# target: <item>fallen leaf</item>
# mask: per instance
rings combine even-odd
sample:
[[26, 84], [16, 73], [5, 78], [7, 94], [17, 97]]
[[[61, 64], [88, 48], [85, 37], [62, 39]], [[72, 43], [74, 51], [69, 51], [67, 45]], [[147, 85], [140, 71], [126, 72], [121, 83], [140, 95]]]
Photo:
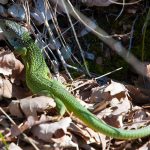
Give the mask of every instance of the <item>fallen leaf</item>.
[[64, 148], [69, 148], [67, 147], [72, 148], [76, 148], [74, 149], [78, 150], [78, 144], [73, 142], [71, 137], [67, 135], [62, 136], [64, 137], [58, 138], [56, 139], [52, 138], [52, 141], [55, 142], [54, 147], [58, 147], [61, 148], [59, 147]]
[[2, 99], [2, 97], [9, 98], [13, 97], [12, 96], [12, 89], [13, 91], [12, 87], [12, 83], [7, 79], [5, 79], [0, 76], [0, 99]]
[[120, 83], [116, 82], [115, 82], [111, 80], [111, 83], [105, 88], [104, 92], [110, 92], [110, 95], [113, 96], [122, 92], [126, 92], [127, 94], [128, 91], [124, 85]]
[[148, 104], [150, 103], [150, 93], [149, 95], [150, 91], [149, 89], [145, 89], [137, 88], [136, 86], [130, 85], [126, 85], [126, 87], [128, 90], [129, 94], [132, 99], [132, 102], [137, 105]]
[[150, 123], [150, 114], [146, 113], [143, 109], [136, 107], [134, 107], [133, 110], [132, 114], [132, 118], [131, 118], [133, 123], [130, 125], [128, 125], [128, 128], [131, 129], [135, 129], [145, 126], [149, 121]]
[[8, 149], [11, 150], [23, 150], [23, 149], [19, 147], [19, 146], [14, 143], [10, 143]]
[[101, 87], [94, 87], [96, 88], [92, 88], [91, 91], [91, 95], [89, 99], [90, 102], [99, 102], [103, 100], [103, 95], [102, 97], [103, 90], [101, 90]]
[[46, 123], [40, 124], [36, 126], [33, 127], [32, 130], [33, 135], [46, 142], [50, 142], [52, 137], [53, 138], [55, 139], [63, 137], [66, 133], [67, 132], [67, 128], [69, 127], [71, 122], [71, 118], [69, 117], [65, 117], [67, 118], [62, 119], [58, 122], [50, 123]]
[[11, 115], [16, 116], [19, 118], [22, 118], [23, 116], [23, 114], [21, 110], [20, 109], [20, 101], [18, 100], [12, 100], [8, 107], [9, 111]]
[[56, 104], [52, 98], [44, 96], [40, 96], [38, 97], [33, 97], [35, 98], [28, 97], [20, 100], [20, 106], [22, 111], [23, 111], [26, 116], [26, 117], [31, 116], [32, 116], [36, 118], [37, 118], [37, 112], [42, 112], [46, 109], [50, 108], [54, 108], [56, 105]]
[[119, 102], [117, 98], [113, 98], [111, 102], [110, 103], [111, 109], [113, 109], [112, 115], [113, 113], [113, 115], [117, 115], [126, 114], [128, 111], [129, 113], [129, 109], [130, 110], [132, 106], [130, 101], [129, 101], [128, 97], [124, 97], [126, 98], [122, 98]]
[[147, 142], [138, 149], [139, 150], [150, 150], [150, 141]]
[[[41, 96], [37, 97], [33, 97], [35, 98], [29, 97], [22, 99], [15, 101], [17, 100], [12, 101], [9, 105], [9, 107], [8, 107], [11, 114], [18, 117], [22, 117], [23, 116], [22, 112], [27, 116], [25, 117], [34, 116], [32, 117], [37, 118], [37, 112], [42, 112], [46, 109], [54, 108], [56, 105], [56, 104], [53, 99], [45, 96]], [[21, 107], [21, 111], [20, 109]]]
[[15, 75], [21, 74], [19, 73], [23, 70], [24, 66], [18, 59], [16, 59], [13, 53], [9, 51], [0, 51], [0, 73], [4, 75], [12, 75], [12, 73], [17, 74]]

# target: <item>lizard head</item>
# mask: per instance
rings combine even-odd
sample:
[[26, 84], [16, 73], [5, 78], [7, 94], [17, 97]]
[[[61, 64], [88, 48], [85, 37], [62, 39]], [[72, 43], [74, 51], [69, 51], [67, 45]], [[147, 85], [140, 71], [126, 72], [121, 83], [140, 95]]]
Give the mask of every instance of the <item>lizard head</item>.
[[8, 20], [0, 20], [0, 28], [2, 29], [3, 33], [7, 40], [10, 44], [10, 45], [14, 47], [16, 53], [20, 54], [24, 54], [25, 52], [24, 46], [25, 48], [25, 46], [23, 42], [23, 35], [27, 33], [27, 29], [24, 27], [15, 22]]

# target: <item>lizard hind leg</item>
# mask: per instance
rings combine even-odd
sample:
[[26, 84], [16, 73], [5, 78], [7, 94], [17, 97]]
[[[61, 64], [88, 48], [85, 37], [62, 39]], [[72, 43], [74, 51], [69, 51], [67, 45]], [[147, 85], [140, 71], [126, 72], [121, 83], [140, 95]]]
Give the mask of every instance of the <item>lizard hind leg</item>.
[[41, 91], [37, 94], [46, 96], [51, 97], [55, 100], [56, 104], [56, 108], [59, 113], [60, 117], [59, 119], [61, 119], [64, 114], [65, 114], [66, 110], [66, 108], [62, 101], [58, 98], [56, 97], [52, 94], [50, 94], [47, 90], [43, 90]]
[[56, 107], [60, 115], [60, 118], [62, 118], [62, 117], [65, 113], [66, 112], [66, 108], [62, 101], [58, 98], [54, 98], [54, 99], [56, 103]]

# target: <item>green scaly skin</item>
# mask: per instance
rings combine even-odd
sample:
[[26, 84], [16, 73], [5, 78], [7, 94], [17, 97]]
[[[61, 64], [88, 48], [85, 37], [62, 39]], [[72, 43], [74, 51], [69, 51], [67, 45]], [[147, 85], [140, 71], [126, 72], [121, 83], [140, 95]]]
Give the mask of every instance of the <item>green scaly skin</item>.
[[25, 65], [26, 69], [26, 81], [27, 85], [29, 88], [33, 93], [44, 94], [44, 95], [53, 97], [56, 101], [57, 104], [60, 104], [63, 113], [62, 114], [64, 113], [64, 105], [67, 110], [67, 111], [71, 113], [81, 120], [89, 127], [96, 131], [104, 134], [110, 137], [118, 139], [127, 139], [125, 140], [141, 138], [150, 135], [150, 126], [135, 130], [126, 130], [115, 128], [111, 126], [108, 125], [101, 120], [97, 118], [90, 112], [79, 103], [73, 95], [72, 95], [57, 81], [50, 79], [48, 75], [49, 71], [42, 54], [41, 53], [39, 48], [34, 42], [29, 35], [28, 31], [24, 31], [24, 28], [18, 24], [14, 22], [6, 20], [2, 20], [1, 22], [0, 20], [0, 27], [2, 28], [3, 32], [7, 39], [13, 47], [17, 42], [16, 53], [17, 51], [21, 55]]

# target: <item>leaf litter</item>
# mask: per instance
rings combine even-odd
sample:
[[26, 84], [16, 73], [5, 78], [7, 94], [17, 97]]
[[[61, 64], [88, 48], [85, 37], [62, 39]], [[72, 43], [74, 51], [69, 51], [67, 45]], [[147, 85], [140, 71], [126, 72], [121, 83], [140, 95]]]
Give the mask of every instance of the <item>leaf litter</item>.
[[[5, 71], [1, 72], [5, 78], [0, 77], [3, 81], [3, 85], [1, 87], [5, 93], [1, 93], [1, 97], [8, 98], [10, 99], [10, 103], [7, 107], [7, 112], [10, 116], [20, 118], [17, 122], [18, 125], [14, 125], [10, 127], [9, 124], [3, 123], [5, 119], [2, 118], [0, 124], [3, 126], [11, 129], [11, 133], [6, 135], [8, 135], [6, 139], [7, 140], [9, 135], [12, 139], [24, 132], [25, 134], [28, 129], [33, 139], [36, 138], [44, 142], [53, 144], [54, 147], [64, 147], [62, 148], [73, 147], [78, 149], [78, 147], [87, 148], [91, 148], [98, 147], [104, 149], [108, 148], [108, 143], [110, 143], [111, 139], [102, 134], [98, 133], [87, 127], [80, 121], [72, 116], [62, 118], [54, 121], [53, 119], [57, 113], [54, 109], [56, 105], [54, 99], [43, 96], [34, 96], [26, 97], [24, 94], [22, 95], [23, 99], [18, 99], [18, 94], [13, 94], [12, 88], [13, 84], [10, 79], [13, 75], [14, 80], [17, 76], [14, 78], [12, 71], [16, 67], [12, 67], [8, 74], [5, 74]], [[94, 112], [97, 117], [103, 119], [104, 121], [112, 126], [121, 128], [130, 129], [136, 129], [147, 125], [150, 120], [150, 113], [147, 109], [143, 109], [142, 107], [134, 105], [132, 102], [136, 99], [133, 95], [137, 95], [137, 90], [139, 95], [141, 94], [141, 91], [132, 87], [124, 85], [118, 82], [112, 81], [102, 90], [100, 86], [93, 81], [87, 81], [84, 87], [78, 85], [85, 83], [83, 79], [78, 82], [78, 79], [75, 85], [74, 95], [78, 98], [79, 102], [89, 109]], [[104, 107], [98, 108], [98, 104], [102, 104], [103, 101]], [[146, 146], [148, 147], [148, 143], [144, 145], [139, 148], [141, 149]], [[16, 85], [18, 90], [22, 91], [20, 86]], [[5, 53], [4, 58], [8, 61], [6, 56], [9, 54]], [[46, 115], [42, 121], [41, 120], [42, 115]], [[12, 144], [11, 143], [10, 148], [14, 146], [16, 145]], [[121, 145], [126, 142], [127, 141], [122, 141]], [[12, 100], [11, 101], [12, 97], [18, 100]], [[50, 119], [47, 117], [52, 114]], [[118, 144], [116, 139], [116, 141], [114, 145]], [[20, 69], [18, 69], [18, 73], [20, 73]], [[8, 86], [8, 90], [4, 89]], [[6, 132], [4, 128], [2, 132]], [[132, 142], [128, 145], [132, 146]], [[22, 79], [20, 77], [20, 84]], [[2, 68], [5, 70], [6, 67]]]

